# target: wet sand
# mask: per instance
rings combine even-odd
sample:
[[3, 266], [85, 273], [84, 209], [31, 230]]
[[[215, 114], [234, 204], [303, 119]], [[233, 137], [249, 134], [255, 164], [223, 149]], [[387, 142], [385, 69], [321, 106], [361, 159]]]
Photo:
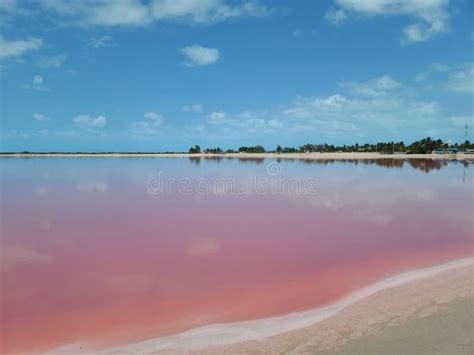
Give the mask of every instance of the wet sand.
[[314, 325], [280, 335], [233, 345], [203, 349], [195, 353], [219, 354], [226, 353], [257, 353], [274, 354], [278, 353], [295, 354], [307, 353], [324, 355], [335, 354], [461, 354], [472, 354], [474, 350], [474, 264], [462, 268], [446, 271], [431, 277], [379, 292], [348, 307], [333, 317]]
[[[204, 354], [241, 353], [249, 354], [298, 353], [336, 354], [418, 354], [422, 353], [439, 354], [462, 354], [473, 353], [474, 258], [469, 258], [428, 268], [407, 272], [371, 285], [328, 307], [284, 316], [238, 323], [220, 324], [197, 328], [180, 334], [107, 349], [100, 353], [134, 353], [147, 354], [190, 353]], [[80, 343], [58, 349], [59, 354], [80, 350]]]

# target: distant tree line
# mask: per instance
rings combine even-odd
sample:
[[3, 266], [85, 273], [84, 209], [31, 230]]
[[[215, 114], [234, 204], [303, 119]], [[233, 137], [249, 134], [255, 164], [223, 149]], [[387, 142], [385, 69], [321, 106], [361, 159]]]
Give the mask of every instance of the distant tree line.
[[252, 146], [246, 147], [248, 146], [243, 146], [238, 149], [239, 152], [250, 153], [264, 153], [266, 152], [264, 147], [261, 145], [255, 145], [257, 146]]
[[[430, 137], [427, 137], [407, 145], [403, 142], [382, 142], [370, 144], [337, 145], [327, 144], [305, 144], [299, 147], [284, 147], [277, 145], [275, 149], [266, 151], [262, 145], [250, 146], [241, 146], [237, 150], [229, 149], [225, 151], [219, 147], [202, 149], [198, 144], [188, 149], [188, 152], [192, 154], [199, 154], [203, 153], [208, 154], [239, 153], [263, 153], [267, 152], [274, 153], [307, 153], [318, 152], [322, 153], [333, 152], [377, 152], [383, 154], [405, 153], [408, 154], [427, 154], [439, 149], [443, 150], [458, 151], [474, 150], [474, 144], [467, 140], [462, 143], [456, 143], [444, 142], [440, 139], [435, 140]], [[119, 152], [115, 151], [105, 152], [83, 152], [79, 151], [73, 152], [37, 152], [23, 151], [21, 152], [0, 152], [1, 154], [6, 155], [25, 154], [23, 155], [58, 154], [160, 154], [180, 154], [180, 152]]]
[[190, 154], [197, 154], [201, 153], [201, 149], [199, 145], [195, 145], [195, 146], [190, 148], [189, 151]]
[[233, 153], [239, 152], [242, 153], [263, 153], [267, 152], [280, 153], [308, 153], [319, 152], [323, 153], [330, 152], [377, 152], [383, 154], [405, 153], [410, 154], [426, 154], [439, 149], [447, 149], [463, 151], [467, 149], [474, 149], [474, 144], [467, 140], [462, 143], [457, 143], [451, 144], [440, 139], [435, 140], [430, 137], [428, 137], [407, 145], [403, 141], [397, 142], [382, 142], [370, 144], [368, 143], [364, 144], [342, 145], [339, 146], [330, 144], [306, 144], [299, 147], [283, 147], [278, 144], [274, 150], [266, 151], [262, 145], [250, 146], [241, 146], [237, 151], [230, 149], [225, 151], [220, 148], [210, 148], [203, 150], [197, 145], [189, 149], [189, 153], [205, 153], [212, 154]]

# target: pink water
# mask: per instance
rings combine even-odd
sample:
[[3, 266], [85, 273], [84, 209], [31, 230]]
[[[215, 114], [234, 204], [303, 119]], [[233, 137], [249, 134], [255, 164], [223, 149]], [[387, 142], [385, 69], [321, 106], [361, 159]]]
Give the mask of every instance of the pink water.
[[274, 179], [297, 178], [301, 181], [317, 178], [317, 194], [291, 193], [256, 193], [251, 189], [237, 195], [221, 189], [208, 194], [179, 194], [176, 189], [155, 195], [147, 190], [148, 182], [160, 172], [167, 178], [209, 179], [232, 178], [238, 186], [244, 179], [256, 176], [267, 178], [267, 161], [160, 159], [44, 158], [26, 159], [1, 159], [1, 290], [1, 353], [41, 352], [76, 342], [94, 347], [106, 347], [175, 333], [206, 324], [259, 318], [322, 306], [379, 279], [414, 268], [428, 266], [473, 255], [473, 189], [472, 165], [457, 162], [439, 163], [428, 161], [363, 163], [282, 161], [280, 174]]

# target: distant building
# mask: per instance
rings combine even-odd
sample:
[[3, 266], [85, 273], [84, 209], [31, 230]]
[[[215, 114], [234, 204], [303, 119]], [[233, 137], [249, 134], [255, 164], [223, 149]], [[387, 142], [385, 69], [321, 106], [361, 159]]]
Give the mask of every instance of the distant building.
[[458, 150], [457, 148], [450, 147], [448, 148], [438, 148], [434, 151], [431, 153], [436, 154], [455, 154], [459, 151]]

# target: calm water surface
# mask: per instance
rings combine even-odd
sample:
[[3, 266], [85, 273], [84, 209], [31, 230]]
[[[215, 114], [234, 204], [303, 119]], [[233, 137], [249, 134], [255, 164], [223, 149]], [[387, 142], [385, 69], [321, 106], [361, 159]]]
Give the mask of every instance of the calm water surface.
[[[455, 162], [447, 163], [423, 160], [402, 161], [328, 162], [280, 161], [276, 173], [266, 171], [274, 160], [202, 159], [172, 158], [168, 159], [56, 158], [0, 159], [1, 177], [1, 306], [1, 353], [43, 351], [74, 343], [110, 346], [175, 333], [202, 325], [271, 316], [325, 305], [376, 280], [411, 269], [473, 255], [473, 189], [472, 165]], [[316, 191], [262, 191], [243, 183], [257, 177], [269, 186], [289, 178], [301, 182], [317, 179]], [[170, 189], [157, 193], [156, 185], [149, 185], [159, 177], [172, 183]], [[209, 182], [210, 190], [195, 191], [197, 181]], [[183, 192], [175, 183], [184, 179], [191, 188]], [[214, 184], [218, 179], [231, 179], [235, 186]]]

